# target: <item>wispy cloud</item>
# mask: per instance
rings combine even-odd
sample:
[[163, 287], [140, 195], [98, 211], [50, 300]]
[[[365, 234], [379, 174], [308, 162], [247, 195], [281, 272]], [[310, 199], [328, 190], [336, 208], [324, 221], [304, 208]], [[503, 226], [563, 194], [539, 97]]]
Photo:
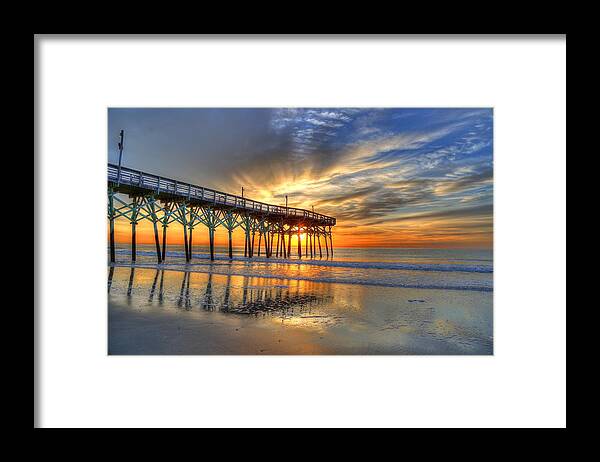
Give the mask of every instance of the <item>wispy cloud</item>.
[[[337, 234], [351, 244], [351, 237], [363, 245], [368, 235], [369, 243], [402, 245], [453, 242], [480, 244], [491, 241], [493, 183], [492, 144], [492, 111], [488, 109], [283, 108], [277, 109], [110, 109], [109, 114], [109, 147], [114, 145], [116, 133], [122, 128], [126, 131], [125, 164], [227, 191], [238, 192], [243, 185], [248, 195], [260, 200], [282, 203], [287, 194], [292, 205], [309, 208], [314, 205], [317, 210], [338, 217]], [[108, 159], [115, 160], [117, 151], [111, 150]]]

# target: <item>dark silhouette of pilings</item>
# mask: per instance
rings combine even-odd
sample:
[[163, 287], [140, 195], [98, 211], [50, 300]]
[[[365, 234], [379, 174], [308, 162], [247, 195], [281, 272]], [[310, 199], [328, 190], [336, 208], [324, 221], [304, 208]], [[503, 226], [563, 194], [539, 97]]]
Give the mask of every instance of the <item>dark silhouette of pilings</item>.
[[[183, 243], [186, 263], [192, 262], [193, 250], [194, 229], [199, 225], [207, 226], [208, 231], [210, 259], [215, 260], [215, 231], [221, 225], [228, 231], [228, 257], [233, 259], [233, 232], [239, 227], [244, 234], [244, 257], [252, 259], [257, 251], [259, 256], [288, 259], [292, 257], [292, 239], [297, 238], [297, 257], [316, 258], [318, 249], [318, 257], [323, 259], [323, 246], [320, 238], [324, 237], [326, 258], [333, 257], [333, 244], [331, 226], [324, 226], [311, 220], [279, 218], [273, 219], [267, 214], [259, 214], [239, 213], [234, 210], [223, 210], [212, 206], [192, 205], [188, 200], [158, 199], [156, 194], [144, 195], [130, 195], [130, 201], [125, 201], [117, 197], [118, 192], [110, 186], [108, 197], [109, 239], [111, 264], [116, 261], [115, 240], [115, 220], [119, 218], [127, 218], [131, 226], [131, 262], [137, 261], [137, 225], [144, 219], [151, 220], [156, 257], [159, 264], [165, 262], [167, 255], [168, 231], [171, 224], [176, 223], [182, 225]], [[159, 233], [159, 224], [162, 228], [162, 242]], [[303, 253], [302, 246], [303, 237], [305, 249]]]

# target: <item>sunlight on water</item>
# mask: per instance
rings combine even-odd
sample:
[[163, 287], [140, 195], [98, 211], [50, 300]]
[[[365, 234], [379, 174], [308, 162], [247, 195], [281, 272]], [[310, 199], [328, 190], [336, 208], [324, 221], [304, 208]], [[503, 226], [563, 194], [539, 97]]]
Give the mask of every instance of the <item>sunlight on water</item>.
[[[250, 260], [243, 258], [243, 249], [236, 249], [233, 260], [229, 260], [223, 252], [217, 253], [216, 260], [212, 263], [202, 248], [195, 249], [194, 257], [190, 263], [185, 262], [183, 249], [173, 245], [167, 255], [166, 262], [160, 268], [183, 271], [198, 272], [210, 272], [217, 274], [272, 278], [283, 278], [321, 282], [374, 285], [394, 287], [492, 291], [493, 287], [493, 264], [491, 250], [407, 249], [338, 249], [334, 259], [293, 259], [287, 260], [272, 258], [256, 257]], [[139, 246], [136, 264], [141, 267], [157, 267], [155, 252], [152, 246]], [[130, 266], [130, 249], [122, 245], [117, 248], [117, 264]]]
[[[121, 260], [121, 266], [110, 266], [108, 272], [109, 318], [109, 353], [114, 354], [490, 354], [492, 350], [492, 297], [490, 291], [472, 290], [449, 290], [380, 286], [362, 283], [329, 283], [303, 278], [285, 278], [294, 264], [282, 263], [227, 262], [220, 266], [231, 267], [242, 266], [255, 273], [267, 272], [269, 276], [252, 275], [220, 274], [206, 270], [220, 265], [189, 265], [193, 271], [182, 271], [178, 264], [157, 268], [131, 267]], [[313, 265], [301, 265], [308, 272], [314, 276]]]

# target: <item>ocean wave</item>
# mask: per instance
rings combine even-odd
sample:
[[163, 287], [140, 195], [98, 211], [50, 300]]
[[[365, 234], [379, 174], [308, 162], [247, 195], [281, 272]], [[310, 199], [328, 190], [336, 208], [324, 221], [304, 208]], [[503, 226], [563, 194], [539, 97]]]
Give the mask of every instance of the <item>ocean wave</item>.
[[393, 280], [373, 279], [367, 276], [362, 278], [355, 275], [352, 279], [341, 277], [318, 277], [262, 273], [258, 273], [251, 271], [245, 271], [241, 268], [222, 265], [216, 267], [212, 266], [209, 270], [197, 266], [187, 265], [139, 263], [121, 263], [117, 262], [111, 266], [119, 267], [163, 270], [167, 271], [197, 273], [210, 273], [218, 275], [262, 278], [284, 280], [302, 280], [321, 283], [329, 283], [378, 286], [387, 287], [422, 289], [463, 290], [469, 291], [492, 292], [491, 281], [473, 281], [469, 284], [465, 280], [460, 283], [449, 281], [434, 281], [421, 282], [405, 280]]
[[[215, 261], [211, 263], [209, 254], [199, 254], [193, 253], [193, 259], [208, 260], [200, 264], [214, 265], [223, 264], [230, 266], [232, 261], [238, 263], [269, 264], [304, 265], [338, 268], [367, 269], [396, 270], [438, 272], [494, 273], [491, 265], [442, 264], [418, 263], [382, 262], [343, 261], [329, 260], [289, 260], [273, 258], [259, 257], [253, 257], [251, 260], [244, 257], [234, 256], [231, 260], [228, 256], [215, 255]], [[185, 258], [185, 252], [167, 252], [167, 256]], [[145, 256], [154, 257], [156, 254], [150, 251], [138, 251], [137, 254]], [[128, 254], [130, 250], [122, 249], [115, 251], [120, 254]], [[182, 263], [166, 263], [163, 265], [179, 265]], [[198, 264], [197, 262], [192, 262], [191, 265]]]

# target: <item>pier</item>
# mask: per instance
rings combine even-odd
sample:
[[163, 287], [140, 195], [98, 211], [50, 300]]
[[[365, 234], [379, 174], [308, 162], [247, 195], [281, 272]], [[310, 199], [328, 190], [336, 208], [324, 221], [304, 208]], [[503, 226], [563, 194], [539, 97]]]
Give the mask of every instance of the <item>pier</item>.
[[[186, 262], [191, 262], [194, 232], [200, 226], [205, 227], [208, 232], [211, 261], [215, 259], [215, 230], [221, 226], [228, 230], [228, 256], [233, 258], [232, 241], [233, 232], [238, 228], [245, 234], [244, 256], [249, 259], [255, 256], [290, 258], [295, 252], [299, 258], [328, 258], [333, 256], [332, 228], [337, 223], [335, 218], [304, 209], [270, 204], [137, 170], [108, 163], [108, 210], [110, 249], [110, 261], [115, 263], [115, 219], [126, 218], [131, 225], [131, 261], [136, 262], [136, 227], [141, 220], [149, 220], [153, 225], [157, 262], [163, 263], [167, 257], [168, 233], [169, 224], [178, 223], [183, 226], [183, 238]], [[292, 250], [292, 238], [295, 234], [298, 238], [296, 248]], [[301, 240], [300, 235], [304, 235], [304, 249]]]

